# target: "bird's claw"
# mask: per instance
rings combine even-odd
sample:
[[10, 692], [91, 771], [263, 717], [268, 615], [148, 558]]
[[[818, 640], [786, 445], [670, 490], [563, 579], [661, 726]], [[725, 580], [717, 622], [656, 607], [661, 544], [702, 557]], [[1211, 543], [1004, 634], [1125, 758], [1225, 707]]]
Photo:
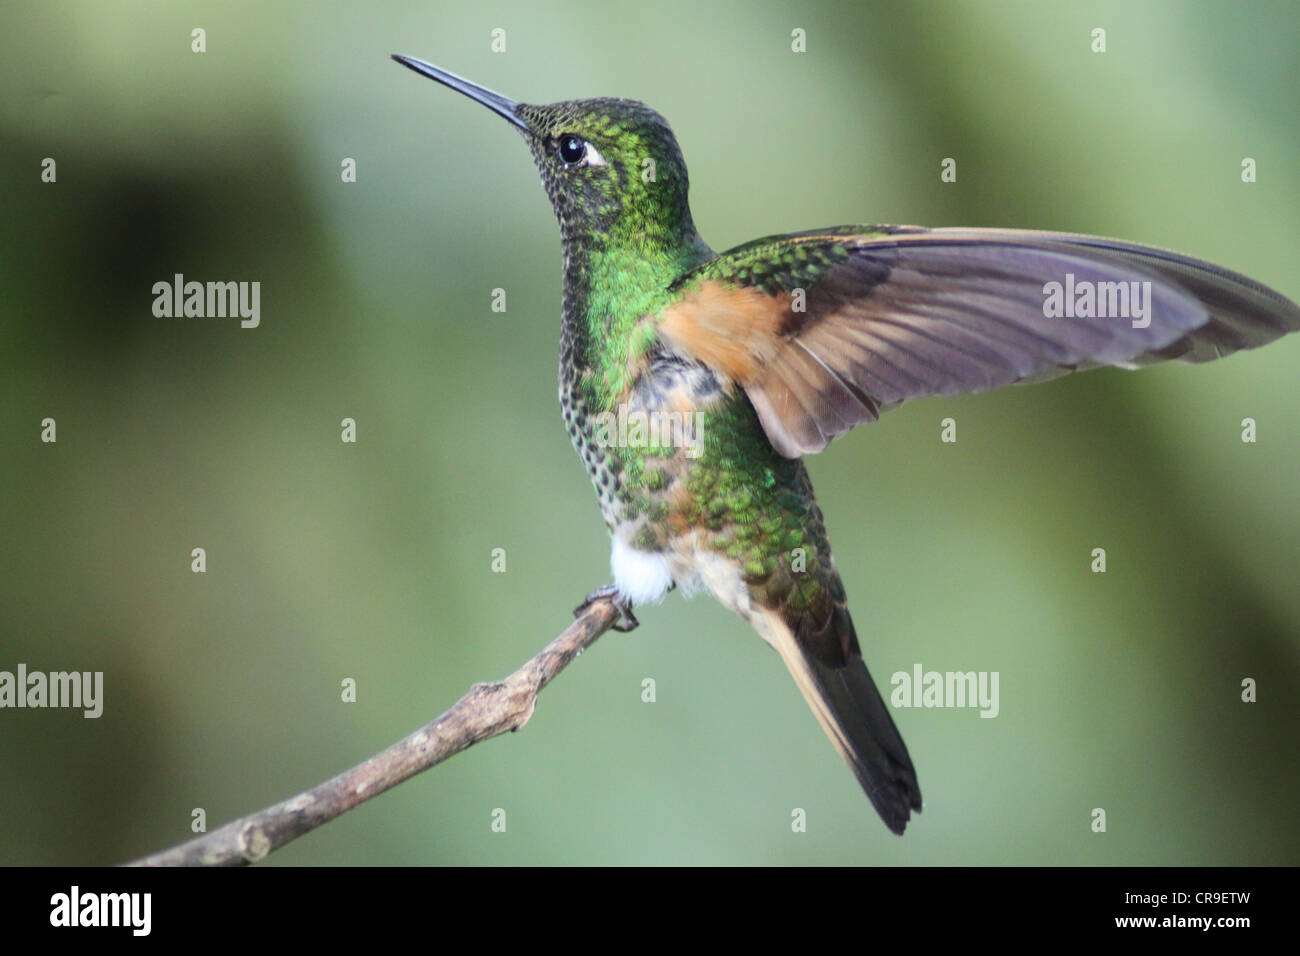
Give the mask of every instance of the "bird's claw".
[[635, 630], [639, 626], [639, 622], [632, 611], [630, 602], [625, 598], [621, 596], [616, 586], [611, 584], [602, 587], [588, 594], [584, 602], [574, 610], [574, 618], [582, 616], [596, 601], [612, 598], [614, 603], [620, 614], [620, 619], [611, 626], [614, 630], [625, 633]]

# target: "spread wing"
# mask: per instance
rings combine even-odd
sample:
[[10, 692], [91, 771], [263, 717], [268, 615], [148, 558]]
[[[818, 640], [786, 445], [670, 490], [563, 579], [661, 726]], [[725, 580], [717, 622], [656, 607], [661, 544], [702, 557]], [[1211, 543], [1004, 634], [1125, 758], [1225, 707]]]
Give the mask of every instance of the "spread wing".
[[1264, 344], [1300, 327], [1300, 307], [1272, 289], [1216, 265], [1168, 251], [1115, 240], [1061, 233], [987, 229], [926, 229], [908, 226], [849, 227], [761, 239], [724, 253], [680, 279], [681, 299], [660, 314], [657, 335], [667, 349], [702, 362], [746, 391], [774, 448], [789, 458], [821, 451], [831, 439], [909, 398], [977, 392], [1105, 364], [1132, 368], [1168, 359], [1201, 362]]

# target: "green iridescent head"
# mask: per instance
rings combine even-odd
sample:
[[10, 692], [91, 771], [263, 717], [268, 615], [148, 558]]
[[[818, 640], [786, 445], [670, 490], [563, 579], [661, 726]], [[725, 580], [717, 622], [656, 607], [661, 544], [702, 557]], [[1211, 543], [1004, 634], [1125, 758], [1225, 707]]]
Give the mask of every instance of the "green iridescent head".
[[396, 61], [477, 101], [505, 118], [523, 134], [532, 152], [567, 243], [587, 244], [613, 241], [647, 250], [693, 244], [696, 238], [688, 203], [688, 179], [683, 157], [666, 119], [639, 101], [606, 98], [570, 101], [541, 106], [518, 103], [415, 58], [393, 55]]

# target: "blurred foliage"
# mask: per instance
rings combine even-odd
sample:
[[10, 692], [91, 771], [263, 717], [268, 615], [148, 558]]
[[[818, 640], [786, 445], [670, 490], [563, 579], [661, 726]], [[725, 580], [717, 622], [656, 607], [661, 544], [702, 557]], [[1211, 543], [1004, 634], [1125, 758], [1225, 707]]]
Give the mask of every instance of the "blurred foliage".
[[[0, 668], [104, 670], [105, 714], [0, 710], [0, 863], [111, 863], [182, 840], [196, 806], [214, 827], [348, 767], [438, 713], [474, 682], [504, 675], [562, 628], [580, 597], [608, 579], [606, 533], [554, 401], [561, 263], [556, 228], [524, 147], [499, 118], [389, 62], [392, 51], [418, 55], [527, 102], [615, 94], [644, 99], [672, 120], [691, 168], [696, 223], [716, 249], [769, 233], [856, 221], [1049, 228], [1123, 236], [1217, 260], [1300, 298], [1300, 125], [1295, 112], [1297, 4], [967, 2], [558, 4], [70, 3], [6, 4], [0, 36], [0, 449]], [[609, 635], [548, 690], [525, 732], [480, 746], [285, 849], [271, 863], [816, 863], [1241, 864], [1298, 862], [1296, 740], [1300, 661], [1298, 337], [1212, 366], [1100, 372], [991, 395], [919, 402], [847, 437], [810, 463], [876, 681], [913, 667], [1001, 672], [1001, 716], [981, 721], [972, 710], [898, 711], [928, 805], [901, 841], [884, 830], [775, 657], [744, 624], [704, 597], [644, 610], [635, 635]], [[243, 331], [235, 320], [154, 318], [150, 286], [174, 275], [262, 282], [262, 327]], [[939, 419], [958, 419], [958, 444], [938, 442]], [[1239, 702], [1244, 676], [1260, 680], [1259, 703]], [[1095, 546], [1108, 549], [1109, 573], [1088, 573]], [[57, 445], [37, 440], [44, 416], [58, 420]], [[1108, 810], [1109, 833], [1090, 833], [1091, 808]], [[939, 183], [944, 156], [958, 159], [958, 183]], [[1259, 182], [1240, 182], [1241, 157], [1258, 160]], [[1239, 441], [1244, 416], [1259, 421], [1259, 443]], [[57, 159], [57, 184], [39, 182], [41, 158]], [[339, 442], [342, 418], [358, 421], [359, 443]], [[357, 679], [359, 702], [339, 703], [343, 678]], [[508, 313], [489, 311], [494, 287], [508, 289]], [[1093, 27], [1107, 28], [1108, 52], [1089, 51]], [[791, 833], [791, 808], [807, 810], [808, 833]], [[358, 182], [340, 182], [342, 158], [358, 160]], [[190, 573], [195, 546], [207, 548], [208, 573]], [[507, 549], [508, 573], [489, 571], [494, 547]], [[207, 30], [207, 53], [191, 53], [191, 28]], [[506, 29], [507, 52], [490, 52], [491, 28]], [[807, 53], [789, 51], [793, 28], [807, 30]], [[488, 827], [495, 807], [508, 811], [505, 835]], [[657, 681], [657, 703], [641, 703], [643, 678]]]

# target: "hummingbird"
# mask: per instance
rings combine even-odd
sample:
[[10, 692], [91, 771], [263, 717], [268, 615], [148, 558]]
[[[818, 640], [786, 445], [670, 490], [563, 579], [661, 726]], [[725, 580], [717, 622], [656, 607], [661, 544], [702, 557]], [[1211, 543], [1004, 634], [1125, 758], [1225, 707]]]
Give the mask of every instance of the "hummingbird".
[[523, 135], [558, 220], [564, 256], [558, 393], [565, 427], [594, 487], [611, 540], [612, 584], [593, 592], [577, 613], [599, 598], [613, 597], [620, 611], [619, 631], [637, 627], [634, 607], [659, 602], [672, 589], [709, 592], [778, 652], [820, 724], [888, 828], [900, 836], [923, 801], [911, 757], [866, 665], [803, 457], [822, 451], [832, 439], [905, 401], [989, 390], [1099, 366], [1134, 368], [1166, 360], [1198, 363], [1265, 344], [1300, 328], [1300, 306], [1258, 282], [1208, 262], [1149, 246], [1076, 234], [992, 228], [927, 228], [903, 225], [849, 225], [766, 237], [717, 253], [697, 233], [689, 207], [687, 166], [668, 121], [641, 101], [601, 97], [539, 105], [517, 102], [419, 59], [394, 54], [393, 60], [488, 107]]

